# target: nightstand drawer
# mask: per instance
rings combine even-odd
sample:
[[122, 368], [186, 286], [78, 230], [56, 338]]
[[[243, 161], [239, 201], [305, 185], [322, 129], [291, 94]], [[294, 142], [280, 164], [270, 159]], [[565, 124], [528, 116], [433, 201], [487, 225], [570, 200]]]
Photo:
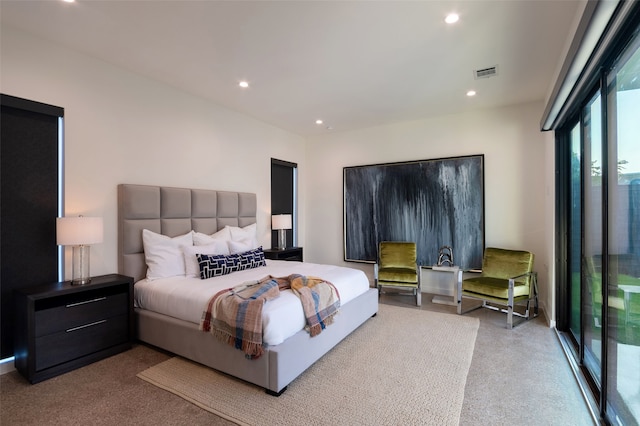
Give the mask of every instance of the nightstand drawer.
[[125, 292], [113, 294], [110, 292], [89, 292], [81, 294], [82, 297], [64, 298], [55, 301], [55, 306], [35, 311], [35, 336], [39, 337], [63, 331], [89, 323], [96, 322], [111, 317], [124, 314], [128, 311], [128, 294], [125, 287]]
[[35, 365], [36, 370], [41, 370], [113, 346], [127, 342], [129, 338], [129, 316], [125, 314], [87, 323], [35, 339], [35, 349], [38, 354]]

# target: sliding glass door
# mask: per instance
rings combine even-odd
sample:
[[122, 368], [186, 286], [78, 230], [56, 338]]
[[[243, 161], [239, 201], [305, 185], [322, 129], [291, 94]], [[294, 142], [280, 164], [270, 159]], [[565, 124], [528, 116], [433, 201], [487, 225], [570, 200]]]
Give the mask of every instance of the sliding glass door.
[[567, 258], [564, 272], [566, 291], [566, 329], [574, 345], [573, 355], [598, 405], [599, 413], [611, 425], [640, 425], [640, 35], [637, 31], [602, 70], [589, 96], [585, 98], [573, 121], [560, 132], [559, 143], [563, 144], [565, 163], [561, 166], [566, 186], [559, 210], [564, 217], [567, 232], [562, 238]]
[[607, 210], [608, 248], [608, 300], [609, 312], [607, 356], [607, 369], [608, 379], [607, 392], [608, 410], [613, 418], [625, 424], [638, 424], [640, 420], [640, 37], [636, 37], [635, 41], [625, 51], [607, 76], [608, 100], [608, 206]]
[[601, 381], [602, 346], [603, 308], [601, 262], [603, 250], [602, 240], [603, 236], [602, 215], [603, 198], [602, 125], [602, 109], [601, 96], [598, 92], [584, 109], [583, 127], [584, 137], [583, 149], [584, 157], [582, 177], [583, 199], [583, 236], [582, 259], [584, 281], [582, 303], [585, 319], [583, 323], [584, 343], [584, 364], [599, 385]]
[[582, 222], [582, 208], [581, 177], [582, 161], [581, 139], [580, 135], [581, 127], [577, 123], [570, 132], [570, 161], [569, 200], [568, 259], [569, 279], [570, 309], [569, 322], [568, 326], [575, 342], [581, 342], [582, 337], [581, 308], [581, 300], [582, 288], [581, 284]]

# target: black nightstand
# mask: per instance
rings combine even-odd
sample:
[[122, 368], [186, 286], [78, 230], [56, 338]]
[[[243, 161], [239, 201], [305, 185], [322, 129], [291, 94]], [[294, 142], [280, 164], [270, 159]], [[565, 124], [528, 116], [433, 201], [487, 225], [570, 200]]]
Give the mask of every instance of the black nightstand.
[[303, 247], [290, 247], [283, 249], [264, 249], [265, 258], [275, 260], [299, 261], [303, 261]]
[[15, 295], [15, 324], [16, 328], [14, 349], [16, 369], [32, 384], [75, 369], [131, 348], [134, 332], [133, 299], [133, 279], [126, 276], [112, 274], [92, 278], [90, 283], [83, 285], [71, 285], [69, 281], [16, 290]]

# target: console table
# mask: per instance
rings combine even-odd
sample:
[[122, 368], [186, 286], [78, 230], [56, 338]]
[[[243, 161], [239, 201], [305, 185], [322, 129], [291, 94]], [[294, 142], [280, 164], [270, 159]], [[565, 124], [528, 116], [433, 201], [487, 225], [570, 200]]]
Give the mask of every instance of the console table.
[[[453, 306], [457, 306], [456, 293], [456, 285], [458, 277], [459, 266], [421, 266], [421, 282], [422, 291], [436, 294], [432, 299], [432, 303], [444, 304]], [[425, 275], [429, 276], [425, 280]], [[427, 274], [423, 272], [428, 271]]]

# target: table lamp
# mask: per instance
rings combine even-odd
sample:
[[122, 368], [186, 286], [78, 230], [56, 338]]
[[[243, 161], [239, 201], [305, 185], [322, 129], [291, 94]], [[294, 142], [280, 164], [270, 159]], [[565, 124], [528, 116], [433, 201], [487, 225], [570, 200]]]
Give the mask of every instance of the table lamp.
[[72, 285], [80, 285], [87, 284], [91, 281], [90, 270], [90, 245], [103, 242], [103, 219], [100, 217], [89, 217], [79, 216], [77, 217], [60, 217], [56, 219], [57, 239], [57, 244], [65, 246], [69, 245], [73, 246], [72, 269]]
[[292, 214], [280, 214], [278, 215], [272, 215], [272, 230], [278, 230], [278, 244], [277, 248], [281, 250], [286, 248], [286, 229], [292, 229]]

